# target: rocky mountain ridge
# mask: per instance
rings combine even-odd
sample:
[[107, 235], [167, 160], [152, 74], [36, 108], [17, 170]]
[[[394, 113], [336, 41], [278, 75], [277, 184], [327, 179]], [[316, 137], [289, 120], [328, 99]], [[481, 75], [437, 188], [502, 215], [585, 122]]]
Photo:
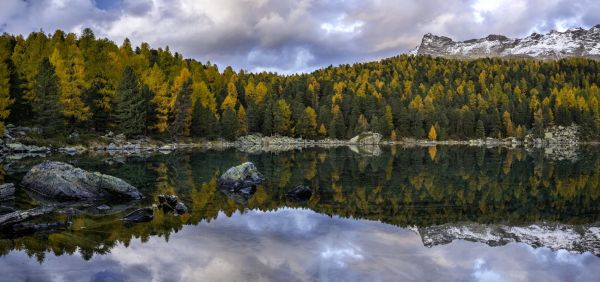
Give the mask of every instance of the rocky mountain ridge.
[[448, 37], [434, 35], [429, 33], [424, 36], [420, 45], [409, 53], [413, 55], [430, 55], [435, 57], [466, 58], [501, 57], [532, 58], [548, 60], [559, 59], [567, 57], [582, 57], [600, 60], [600, 24], [589, 29], [577, 28], [569, 29], [563, 32], [553, 30], [545, 34], [533, 33], [527, 37], [514, 39], [501, 35], [490, 35], [484, 38], [474, 39], [458, 42]]

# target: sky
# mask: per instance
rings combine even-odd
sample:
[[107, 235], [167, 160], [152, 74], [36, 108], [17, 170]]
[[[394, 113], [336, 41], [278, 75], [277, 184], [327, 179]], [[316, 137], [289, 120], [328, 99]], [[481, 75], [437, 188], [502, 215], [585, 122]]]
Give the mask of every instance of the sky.
[[463, 40], [484, 37], [490, 34], [501, 34], [511, 37], [524, 37], [534, 32], [545, 33], [553, 29], [561, 31], [576, 27], [588, 28], [600, 23], [600, 0], [375, 0], [371, 1], [361, 0], [1, 0], [0, 5], [0, 31], [15, 34], [27, 34], [41, 29], [48, 33], [58, 29], [79, 34], [84, 27], [92, 27], [97, 37], [106, 37], [120, 44], [127, 36], [135, 46], [147, 41], [153, 48], [169, 46], [171, 50], [204, 62], [216, 63], [222, 68], [226, 66], [253, 71], [274, 71], [284, 73], [308, 72], [324, 66], [375, 60], [404, 53], [419, 45], [423, 35], [427, 33], [448, 36], [456, 40]]

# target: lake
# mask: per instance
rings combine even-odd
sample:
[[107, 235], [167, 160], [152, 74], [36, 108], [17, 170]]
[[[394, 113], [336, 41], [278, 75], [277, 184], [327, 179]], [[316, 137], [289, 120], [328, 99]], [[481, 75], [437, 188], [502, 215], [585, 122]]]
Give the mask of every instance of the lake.
[[[99, 212], [97, 205], [79, 206], [37, 219], [37, 223], [60, 223], [36, 233], [4, 234], [0, 237], [0, 281], [597, 281], [600, 270], [600, 152], [595, 147], [578, 149], [576, 158], [562, 159], [541, 150], [447, 146], [423, 148], [383, 147], [375, 151], [343, 147], [330, 149], [316, 148], [275, 153], [243, 152], [234, 149], [185, 152], [146, 156], [77, 156], [57, 155], [41, 158], [9, 159], [0, 171], [0, 182], [18, 182], [29, 168], [44, 159], [65, 161], [79, 167], [120, 177], [139, 188], [146, 198], [138, 202], [108, 203], [112, 209]], [[217, 187], [217, 179], [226, 169], [246, 161], [252, 161], [267, 179], [252, 195], [226, 193]], [[190, 208], [190, 213], [179, 216], [156, 208], [152, 222], [128, 224], [119, 219], [136, 208], [154, 205], [159, 194], [175, 194]], [[40, 200], [18, 188], [15, 200], [2, 205], [25, 209], [40, 205]], [[299, 202], [286, 197], [285, 191], [300, 184], [309, 186], [314, 192], [309, 201]]]

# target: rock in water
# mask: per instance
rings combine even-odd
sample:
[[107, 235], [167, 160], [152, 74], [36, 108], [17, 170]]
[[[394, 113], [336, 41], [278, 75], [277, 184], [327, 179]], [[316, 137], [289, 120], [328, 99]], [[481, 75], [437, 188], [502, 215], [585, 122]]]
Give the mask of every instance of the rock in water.
[[255, 186], [261, 183], [264, 179], [263, 175], [258, 171], [254, 164], [250, 162], [247, 162], [240, 165], [231, 168], [226, 171], [218, 180], [219, 186], [227, 188], [234, 191], [238, 191], [242, 189]]
[[0, 216], [0, 227], [8, 226], [35, 218], [36, 217], [52, 212], [55, 209], [52, 207], [39, 207], [28, 210], [22, 211], [16, 211]]
[[12, 199], [14, 195], [15, 191], [15, 187], [14, 184], [10, 183], [0, 184], [0, 201]]
[[62, 162], [45, 161], [32, 168], [24, 177], [22, 181], [23, 186], [46, 197], [58, 200], [94, 200], [104, 198], [116, 197], [128, 199], [139, 199], [143, 196], [137, 189], [123, 180], [112, 176], [101, 174], [96, 172], [92, 173]]
[[286, 196], [296, 200], [299, 200], [304, 201], [309, 199], [312, 195], [312, 191], [309, 187], [302, 185], [295, 186], [297, 187], [291, 189], [286, 192]]
[[350, 144], [367, 145], [373, 145], [380, 144], [382, 138], [381, 134], [372, 132], [364, 132], [350, 139], [349, 142]]
[[123, 221], [131, 222], [132, 223], [147, 222], [152, 220], [153, 218], [153, 210], [150, 206], [145, 208], [141, 208], [134, 211], [122, 218]]
[[174, 208], [177, 204], [178, 203], [178, 199], [177, 196], [173, 195], [160, 195], [158, 196], [159, 204], [164, 205], [169, 205], [170, 208]]
[[188, 212], [188, 208], [186, 207], [184, 203], [180, 202], [178, 202], [175, 206], [174, 208], [177, 213], [180, 214], [180, 215]]

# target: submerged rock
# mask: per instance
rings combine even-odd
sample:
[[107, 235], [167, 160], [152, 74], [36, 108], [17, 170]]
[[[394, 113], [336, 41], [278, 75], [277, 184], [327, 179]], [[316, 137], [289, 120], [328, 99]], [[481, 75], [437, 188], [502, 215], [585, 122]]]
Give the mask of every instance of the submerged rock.
[[14, 184], [10, 183], [0, 184], [0, 201], [13, 199], [15, 191], [15, 187]]
[[247, 162], [240, 165], [233, 167], [229, 169], [218, 179], [218, 183], [220, 187], [224, 187], [234, 191], [238, 191], [247, 188], [256, 186], [264, 181], [264, 176], [260, 173], [252, 162]]
[[58, 200], [92, 200], [115, 197], [127, 199], [139, 199], [143, 196], [136, 188], [123, 180], [112, 176], [106, 175], [96, 172], [92, 173], [62, 162], [46, 161], [33, 167], [24, 177], [22, 181], [23, 186], [46, 197]]
[[309, 199], [312, 195], [312, 190], [308, 187], [303, 185], [299, 185], [291, 189], [286, 192], [286, 196], [295, 200], [297, 200], [304, 201]]
[[141, 208], [134, 211], [128, 214], [124, 217], [121, 219], [124, 221], [133, 223], [146, 222], [151, 221], [153, 218], [153, 210], [150, 206], [145, 208]]

